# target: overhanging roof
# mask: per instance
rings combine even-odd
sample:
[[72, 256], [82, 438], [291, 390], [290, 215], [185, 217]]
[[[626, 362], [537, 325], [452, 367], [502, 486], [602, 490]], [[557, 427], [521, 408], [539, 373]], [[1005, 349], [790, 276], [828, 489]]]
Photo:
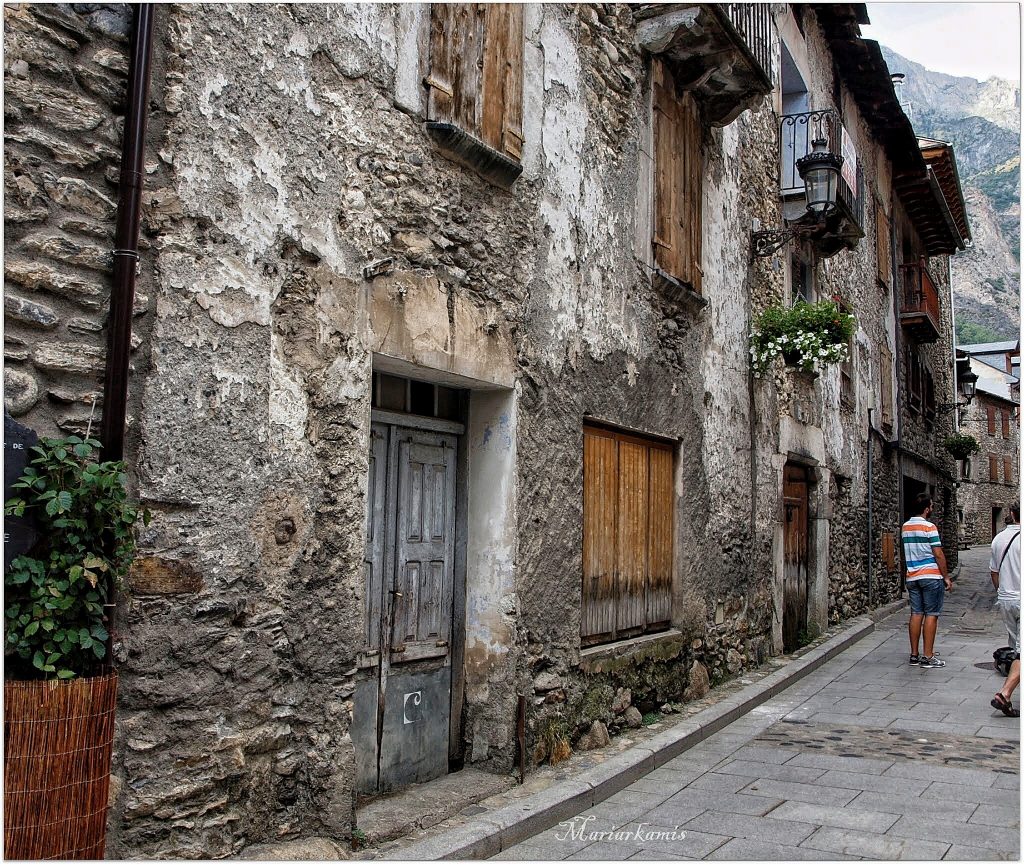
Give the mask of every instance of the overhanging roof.
[[[962, 206], [963, 198], [953, 160], [951, 170], [943, 164], [941, 173], [933, 167], [934, 179], [930, 176], [929, 166], [912, 126], [896, 96], [890, 73], [877, 42], [861, 38], [860, 25], [868, 23], [865, 4], [814, 4], [814, 11], [828, 41], [841, 79], [856, 103], [873, 136], [881, 145], [892, 165], [894, 189], [921, 237], [929, 255], [950, 254], [964, 247], [964, 241], [970, 237], [965, 212], [960, 222], [956, 209]], [[934, 159], [941, 161], [943, 155], [936, 153]], [[952, 161], [951, 145], [943, 145], [949, 148], [949, 156]]]

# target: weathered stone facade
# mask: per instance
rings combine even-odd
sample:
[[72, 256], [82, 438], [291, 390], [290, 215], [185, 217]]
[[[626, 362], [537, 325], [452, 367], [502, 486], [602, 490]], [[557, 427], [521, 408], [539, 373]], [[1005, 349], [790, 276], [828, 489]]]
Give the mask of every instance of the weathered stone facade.
[[[899, 529], [902, 451], [910, 448], [944, 484], [948, 461], [933, 447], [936, 431], [897, 410], [890, 429], [878, 420], [883, 376], [877, 346], [901, 358], [897, 285], [878, 285], [873, 206], [864, 206], [861, 243], [815, 265], [818, 297], [838, 296], [857, 313], [850, 394], [834, 366], [815, 378], [777, 364], [768, 377], [754, 378], [747, 351], [752, 322], [768, 304], [793, 301], [794, 289], [781, 256], [750, 263], [750, 226], [779, 226], [779, 89], [724, 127], [703, 130], [703, 300], [670, 294], [650, 280], [650, 58], [635, 45], [639, 7], [617, 4], [524, 6], [523, 173], [507, 191], [443, 156], [425, 129], [429, 6], [352, 5], [171, 5], [158, 8], [139, 310], [154, 322], [140, 331], [129, 455], [140, 498], [153, 513], [122, 611], [120, 717], [110, 847], [113, 856], [223, 857], [256, 843], [304, 835], [349, 836], [355, 807], [354, 691], [363, 649], [372, 378], [378, 370], [467, 389], [464, 543], [465, 583], [458, 661], [463, 690], [454, 760], [506, 772], [514, 765], [517, 699], [527, 697], [527, 753], [542, 761], [561, 748], [595, 745], [595, 720], [616, 729], [667, 703], [685, 700], [782, 650], [783, 473], [793, 460], [811, 473], [808, 633], [897, 597], [900, 575], [882, 562], [882, 535]], [[584, 418], [673, 442], [675, 494], [672, 628], [621, 644], [581, 646]], [[779, 83], [781, 37], [802, 63], [816, 106], [842, 93], [844, 125], [856, 139], [864, 186], [898, 222], [888, 155], [844, 83], [835, 84], [830, 39], [809, 6], [798, 24], [790, 8], [776, 16], [770, 76]], [[116, 174], [117, 140], [79, 168], [91, 187]], [[49, 228], [9, 235], [9, 264], [46, 247]], [[947, 288], [942, 340], [930, 348], [937, 371], [952, 365]], [[12, 370], [52, 355], [45, 342], [25, 337]], [[77, 365], [103, 360], [100, 330], [70, 356]], [[100, 328], [105, 286], [77, 289]], [[33, 7], [7, 13], [34, 34], [50, 19]], [[104, 273], [110, 256], [70, 251], [63, 258]], [[41, 428], [56, 421], [28, 407], [19, 413]], [[55, 145], [32, 171], [63, 164]], [[890, 378], [899, 406], [904, 379], [897, 365]], [[951, 399], [951, 378], [941, 372], [935, 388]], [[9, 21], [6, 38], [19, 51], [20, 31]]]
[[[961, 543], [965, 546], [986, 545], [1002, 529], [1010, 506], [1019, 502], [1020, 478], [1020, 448], [1019, 405], [1011, 399], [1003, 398], [987, 390], [984, 382], [979, 382], [977, 393], [969, 406], [962, 410], [959, 431], [973, 436], [980, 443], [981, 451], [970, 458], [970, 475], [961, 477], [958, 492], [958, 503], [961, 515]], [[989, 411], [994, 417], [993, 427], [989, 425]], [[1010, 464], [1010, 477], [1006, 472], [1006, 461]], [[1002, 419], [1004, 414], [1009, 418], [1004, 426]]]
[[[94, 402], [100, 407], [105, 353], [104, 323], [109, 301], [112, 245], [128, 60], [126, 47], [130, 17], [127, 7], [104, 3], [84, 6], [11, 4], [4, 7], [5, 145], [5, 401], [9, 412], [44, 436], [86, 431]], [[145, 298], [140, 298], [139, 313], [145, 310]]]

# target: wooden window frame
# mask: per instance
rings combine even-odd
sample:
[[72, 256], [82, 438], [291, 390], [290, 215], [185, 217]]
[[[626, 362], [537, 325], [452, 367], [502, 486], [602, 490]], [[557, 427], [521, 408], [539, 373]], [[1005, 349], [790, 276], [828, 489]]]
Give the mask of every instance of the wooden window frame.
[[658, 270], [700, 295], [702, 291], [703, 179], [704, 167], [703, 125], [699, 106], [691, 92], [679, 90], [670, 68], [663, 59], [654, 57], [651, 66], [653, 152], [654, 156], [652, 243], [654, 264]]
[[1014, 481], [1013, 478], [1013, 461], [1011, 456], [1003, 456], [1003, 484], [1012, 485]]
[[[674, 573], [675, 503], [675, 448], [674, 443], [587, 421], [583, 431], [583, 547], [581, 584], [581, 643], [584, 647], [615, 642], [649, 633], [664, 631], [671, 627]], [[638, 496], [639, 483], [632, 487], [634, 494], [630, 503], [630, 470], [634, 481], [641, 474], [645, 488]], [[636, 461], [642, 451], [642, 461]]]
[[1004, 409], [1001, 414], [1002, 437], [1005, 439], [1010, 439], [1010, 416], [1011, 410], [1007, 409]]
[[999, 483], [999, 462], [997, 456], [989, 453], [989, 483]]

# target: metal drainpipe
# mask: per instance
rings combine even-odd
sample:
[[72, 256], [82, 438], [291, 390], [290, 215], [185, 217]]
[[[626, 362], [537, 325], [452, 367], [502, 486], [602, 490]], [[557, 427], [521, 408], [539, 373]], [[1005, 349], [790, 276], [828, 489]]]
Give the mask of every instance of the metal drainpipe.
[[872, 433], [873, 429], [872, 414], [876, 409], [868, 407], [867, 458], [867, 573], [868, 603], [869, 609], [873, 608], [874, 594], [873, 544], [873, 442]]
[[113, 253], [113, 279], [108, 326], [108, 339], [100, 439], [104, 460], [119, 460], [123, 457], [127, 399], [129, 358], [136, 275], [139, 258], [138, 248], [141, 202], [144, 174], [144, 153], [147, 124], [152, 46], [152, 25], [153, 9], [151, 4], [137, 4], [135, 8], [128, 88], [128, 106], [124, 127], [115, 242]]
[[[127, 110], [124, 127], [120, 173], [111, 298], [107, 327], [108, 338], [100, 438], [104, 460], [123, 459], [127, 399], [129, 358], [136, 275], [139, 258], [138, 247], [151, 62], [153, 9], [151, 4], [137, 4], [134, 8], [134, 21], [131, 42]], [[105, 606], [108, 637], [103, 665], [105, 670], [112, 670], [116, 607], [115, 596], [116, 588], [111, 578], [107, 580]]]

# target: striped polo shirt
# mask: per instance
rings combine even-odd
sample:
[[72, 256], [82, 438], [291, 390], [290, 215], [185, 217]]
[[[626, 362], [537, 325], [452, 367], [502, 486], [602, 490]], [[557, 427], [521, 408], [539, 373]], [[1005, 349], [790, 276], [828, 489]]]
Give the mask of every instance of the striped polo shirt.
[[907, 582], [922, 579], [941, 579], [942, 575], [932, 548], [941, 544], [937, 527], [921, 516], [910, 518], [902, 527], [902, 540], [907, 571]]

